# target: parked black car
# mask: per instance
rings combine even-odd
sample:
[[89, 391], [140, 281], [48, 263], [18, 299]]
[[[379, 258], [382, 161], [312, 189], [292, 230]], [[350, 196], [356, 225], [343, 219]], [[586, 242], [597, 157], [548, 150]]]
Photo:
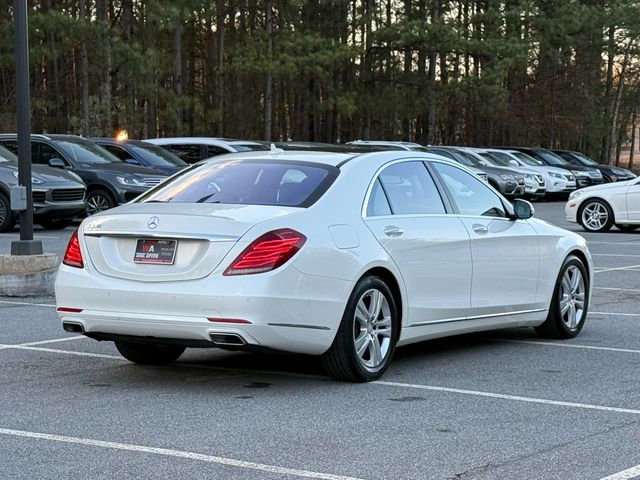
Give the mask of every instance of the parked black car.
[[[44, 229], [62, 229], [69, 225], [75, 216], [84, 212], [86, 208], [85, 195], [85, 185], [79, 177], [72, 173], [41, 165], [32, 165], [32, 191], [34, 223], [39, 223]], [[10, 203], [10, 190], [12, 186], [18, 185], [18, 164], [16, 155], [0, 145], [0, 232], [10, 231], [18, 220], [18, 213], [12, 210]]]
[[626, 169], [615, 166], [601, 164], [581, 153], [576, 151], [566, 150], [553, 150], [553, 152], [573, 165], [581, 166], [598, 169], [601, 173], [605, 182], [613, 182], [630, 180], [636, 177], [634, 173]]
[[[31, 135], [32, 159], [33, 164], [47, 165], [71, 171], [80, 176], [87, 186], [87, 214], [91, 215], [129, 201], [162, 182], [168, 175], [151, 169], [125, 163], [101, 147], [81, 137], [72, 135]], [[0, 145], [4, 146], [15, 153], [17, 149], [17, 136], [13, 134], [1, 134]]]
[[525, 192], [525, 186], [524, 177], [520, 173], [507, 168], [488, 166], [479, 161], [475, 156], [461, 148], [446, 146], [430, 146], [426, 149], [430, 152], [453, 160], [472, 169], [477, 169], [485, 173], [487, 177], [488, 183], [506, 197], [511, 197], [522, 196]]
[[560, 168], [571, 171], [576, 178], [577, 188], [581, 188], [592, 185], [602, 184], [604, 181], [602, 175], [599, 170], [591, 167], [587, 167], [580, 165], [573, 165], [549, 150], [541, 148], [513, 147], [491, 147], [496, 148], [520, 151], [542, 162], [547, 165]]
[[110, 138], [88, 138], [93, 142], [105, 149], [126, 163], [151, 168], [160, 172], [171, 175], [190, 165], [166, 149], [146, 142], [135, 140], [125, 140], [121, 141]]

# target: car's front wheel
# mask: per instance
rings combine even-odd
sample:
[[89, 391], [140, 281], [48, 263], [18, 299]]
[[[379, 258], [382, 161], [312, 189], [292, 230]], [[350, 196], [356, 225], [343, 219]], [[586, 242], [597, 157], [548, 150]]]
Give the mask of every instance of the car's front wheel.
[[328, 374], [338, 379], [357, 382], [371, 381], [380, 377], [390, 364], [395, 348], [399, 326], [399, 316], [394, 298], [388, 286], [381, 278], [374, 276], [366, 276], [358, 282], [348, 302], [338, 331], [331, 347], [321, 358], [324, 367]]
[[86, 199], [87, 205], [87, 215], [90, 216], [112, 208], [116, 206], [115, 202], [110, 194], [104, 190], [98, 189], [90, 191], [87, 195]]
[[591, 199], [584, 202], [578, 213], [578, 221], [585, 230], [591, 232], [606, 232], [614, 225], [614, 215], [610, 206], [605, 202], [599, 199]]
[[556, 283], [547, 318], [544, 323], [535, 329], [540, 336], [548, 338], [567, 339], [575, 337], [583, 328], [587, 315], [589, 303], [589, 278], [584, 264], [578, 257], [570, 255], [565, 260], [558, 276]]
[[2, 193], [0, 193], [0, 232], [5, 232], [10, 231], [14, 227], [15, 223], [14, 217], [11, 209], [9, 199]]
[[173, 362], [180, 357], [187, 347], [177, 345], [155, 344], [140, 343], [121, 341], [115, 341], [115, 345], [121, 355], [131, 362], [147, 365], [165, 365]]

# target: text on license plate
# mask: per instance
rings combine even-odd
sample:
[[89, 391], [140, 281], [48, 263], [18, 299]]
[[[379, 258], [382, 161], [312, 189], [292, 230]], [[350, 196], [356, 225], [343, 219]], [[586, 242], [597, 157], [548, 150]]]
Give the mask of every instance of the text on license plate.
[[157, 239], [138, 239], [137, 242], [133, 262], [138, 263], [159, 264], [170, 265], [174, 263], [176, 251], [177, 241], [175, 240]]

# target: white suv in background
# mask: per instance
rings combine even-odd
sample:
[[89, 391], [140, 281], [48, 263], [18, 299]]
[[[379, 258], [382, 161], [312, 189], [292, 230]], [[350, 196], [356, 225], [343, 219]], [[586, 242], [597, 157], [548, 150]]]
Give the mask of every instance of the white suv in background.
[[253, 151], [268, 151], [269, 147], [263, 144], [252, 141], [206, 137], [169, 137], [163, 138], [147, 139], [143, 141], [161, 146], [180, 158], [187, 163], [192, 164], [202, 160], [223, 154]]
[[545, 165], [525, 153], [513, 150], [507, 150], [487, 148], [484, 150], [499, 158], [506, 160], [515, 167], [530, 167], [535, 169], [544, 175], [546, 183], [546, 189], [547, 193], [567, 193], [575, 190], [577, 186], [575, 176], [565, 169]]

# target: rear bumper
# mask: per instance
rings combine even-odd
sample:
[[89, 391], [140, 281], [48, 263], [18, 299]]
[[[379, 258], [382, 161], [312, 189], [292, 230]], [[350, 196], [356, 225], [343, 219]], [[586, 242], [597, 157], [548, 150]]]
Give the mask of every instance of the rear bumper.
[[[306, 275], [291, 266], [266, 274], [237, 277], [225, 277], [214, 275], [196, 281], [144, 283], [115, 279], [63, 265], [59, 269], [55, 285], [57, 305], [83, 310], [77, 313], [59, 312], [60, 321], [80, 325], [86, 335], [97, 337], [110, 334], [129, 336], [147, 340], [160, 339], [182, 340], [185, 345], [217, 346], [210, 337], [214, 334], [234, 334], [239, 336], [250, 346], [307, 354], [321, 354], [330, 347], [340, 323], [352, 284], [346, 281]], [[228, 323], [235, 320], [251, 323]]]

